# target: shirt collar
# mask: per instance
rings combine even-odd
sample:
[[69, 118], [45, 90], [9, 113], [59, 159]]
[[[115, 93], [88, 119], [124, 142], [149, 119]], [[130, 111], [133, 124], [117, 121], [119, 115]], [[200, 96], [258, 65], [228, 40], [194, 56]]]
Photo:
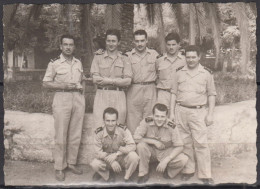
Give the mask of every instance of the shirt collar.
[[[183, 57], [179, 54], [178, 54], [174, 62], [178, 59], [183, 59]], [[168, 58], [167, 53], [166, 54], [165, 52], [163, 56], [164, 60]], [[170, 59], [169, 58], [169, 60], [170, 60]]]
[[[109, 135], [107, 131], [106, 126], [104, 126], [104, 128], [103, 137], [107, 137]], [[113, 134], [118, 135], [118, 130], [116, 125], [115, 132], [115, 133]]]
[[[60, 61], [61, 63], [66, 62], [67, 59], [66, 59], [62, 53], [60, 55]], [[76, 62], [76, 59], [73, 55], [72, 62]]]
[[[104, 53], [104, 57], [110, 57], [107, 52], [107, 49]], [[121, 57], [122, 55], [120, 51], [117, 52], [117, 57]]]
[[[146, 47], [146, 51], [145, 49], [146, 53], [152, 54], [151, 53], [151, 49], [150, 49]], [[131, 54], [136, 54], [137, 53], [135, 48], [133, 48], [131, 52]]]

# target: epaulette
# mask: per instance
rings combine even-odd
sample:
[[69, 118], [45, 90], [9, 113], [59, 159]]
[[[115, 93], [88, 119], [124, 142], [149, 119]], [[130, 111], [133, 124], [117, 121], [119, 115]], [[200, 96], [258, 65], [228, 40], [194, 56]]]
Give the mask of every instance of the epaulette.
[[151, 117], [146, 117], [145, 119], [146, 123], [152, 122], [153, 120], [153, 118]]
[[176, 126], [172, 121], [168, 121], [167, 125], [173, 128], [173, 130]]
[[128, 128], [125, 126], [126, 125], [121, 124], [120, 124], [117, 126], [125, 130]]
[[125, 52], [121, 54], [127, 57], [129, 56], [125, 53], [127, 52]]
[[100, 127], [96, 129], [95, 132], [97, 134], [104, 129], [102, 128], [104, 127]]
[[61, 56], [59, 56], [55, 58], [50, 60], [50, 62], [53, 62], [61, 58], [59, 57]]
[[99, 49], [93, 54], [97, 55], [101, 55], [105, 53], [104, 49]]
[[182, 69], [184, 66], [182, 66], [178, 68], [177, 67], [176, 72]]
[[159, 54], [156, 58], [158, 59], [159, 58], [163, 56], [163, 54]]
[[212, 74], [214, 72], [212, 70], [206, 67], [203, 68]]

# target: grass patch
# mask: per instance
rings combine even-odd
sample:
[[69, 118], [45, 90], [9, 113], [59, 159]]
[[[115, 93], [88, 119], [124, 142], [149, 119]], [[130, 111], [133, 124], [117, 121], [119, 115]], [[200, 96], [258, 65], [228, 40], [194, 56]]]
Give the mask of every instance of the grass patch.
[[[52, 102], [54, 94], [54, 92], [50, 92], [45, 89], [42, 87], [42, 83], [38, 81], [20, 81], [18, 82], [13, 82], [5, 83], [4, 86], [4, 108], [8, 110], [12, 110], [28, 112], [41, 113], [45, 113], [52, 114]], [[94, 99], [94, 94], [92, 93], [87, 93], [85, 94], [86, 106], [86, 112], [92, 112], [93, 103]], [[90, 89], [90, 87], [87, 88]]]
[[247, 100], [251, 100], [256, 98], [256, 91], [257, 87], [255, 79], [242, 78], [236, 74], [228, 73], [224, 74], [220, 72], [216, 73], [214, 73], [214, 77], [216, 88], [217, 93], [216, 100], [216, 105], [219, 105], [229, 103], [233, 103]]
[[[45, 113], [52, 114], [52, 108], [51, 108], [54, 92], [48, 92], [46, 89], [42, 88], [41, 82], [31, 81], [21, 81], [19, 82], [12, 82], [4, 84], [4, 108], [8, 110], [15, 110], [29, 112]], [[225, 74], [221, 73], [214, 73], [214, 75], [217, 93], [216, 101], [216, 105], [231, 103], [248, 100], [256, 98], [256, 84], [254, 79], [250, 79], [242, 78], [230, 73]], [[92, 112], [93, 110], [94, 95], [95, 95], [93, 86], [87, 86], [86, 91], [85, 97], [86, 101], [86, 112]]]

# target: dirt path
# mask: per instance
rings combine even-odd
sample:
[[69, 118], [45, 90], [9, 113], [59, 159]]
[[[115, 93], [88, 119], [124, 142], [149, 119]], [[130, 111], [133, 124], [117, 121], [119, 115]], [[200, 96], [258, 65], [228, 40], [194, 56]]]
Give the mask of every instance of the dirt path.
[[[5, 184], [8, 185], [69, 185], [86, 185], [90, 186], [96, 184], [92, 182], [92, 178], [93, 172], [88, 165], [80, 165], [83, 171], [83, 175], [75, 175], [69, 172], [66, 172], [66, 180], [63, 182], [59, 182], [55, 180], [54, 175], [53, 164], [49, 163], [26, 162], [24, 161], [11, 161], [9, 160], [5, 162], [4, 172], [5, 170]], [[216, 184], [223, 183], [246, 183], [253, 184], [256, 180], [256, 168], [257, 160], [255, 151], [251, 151], [242, 153], [234, 157], [212, 159], [212, 173]], [[155, 168], [152, 168], [150, 176], [150, 179], [147, 184], [152, 184], [156, 183], [165, 184], [188, 184], [195, 183], [202, 184], [195, 176], [188, 182], [184, 183], [181, 181], [179, 176], [172, 180], [167, 180], [161, 177], [161, 175], [155, 172]], [[117, 177], [117, 183], [122, 183], [122, 176]], [[134, 175], [134, 179], [137, 180], [137, 175]], [[98, 184], [102, 184], [101, 182]]]

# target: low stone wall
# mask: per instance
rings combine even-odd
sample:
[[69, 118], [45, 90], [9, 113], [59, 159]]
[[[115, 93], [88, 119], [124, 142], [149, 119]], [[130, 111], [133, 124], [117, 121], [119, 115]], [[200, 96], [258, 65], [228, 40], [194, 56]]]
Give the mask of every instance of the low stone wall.
[[[5, 140], [6, 158], [17, 160], [42, 161], [53, 161], [52, 156], [52, 150], [54, 142], [53, 139], [54, 134], [53, 117], [50, 115], [39, 113], [29, 113], [13, 111], [5, 111], [5, 130], [4, 128]], [[208, 138], [212, 157], [225, 157], [234, 155], [241, 152], [255, 150], [256, 148], [256, 129], [257, 123], [255, 105], [255, 100], [245, 101], [216, 107], [215, 112], [215, 121], [214, 125], [209, 127], [209, 133]], [[92, 130], [93, 122], [93, 114], [85, 114], [84, 126], [83, 128], [82, 143], [80, 147], [79, 160], [79, 164], [88, 164], [93, 157], [93, 152], [94, 131]]]

